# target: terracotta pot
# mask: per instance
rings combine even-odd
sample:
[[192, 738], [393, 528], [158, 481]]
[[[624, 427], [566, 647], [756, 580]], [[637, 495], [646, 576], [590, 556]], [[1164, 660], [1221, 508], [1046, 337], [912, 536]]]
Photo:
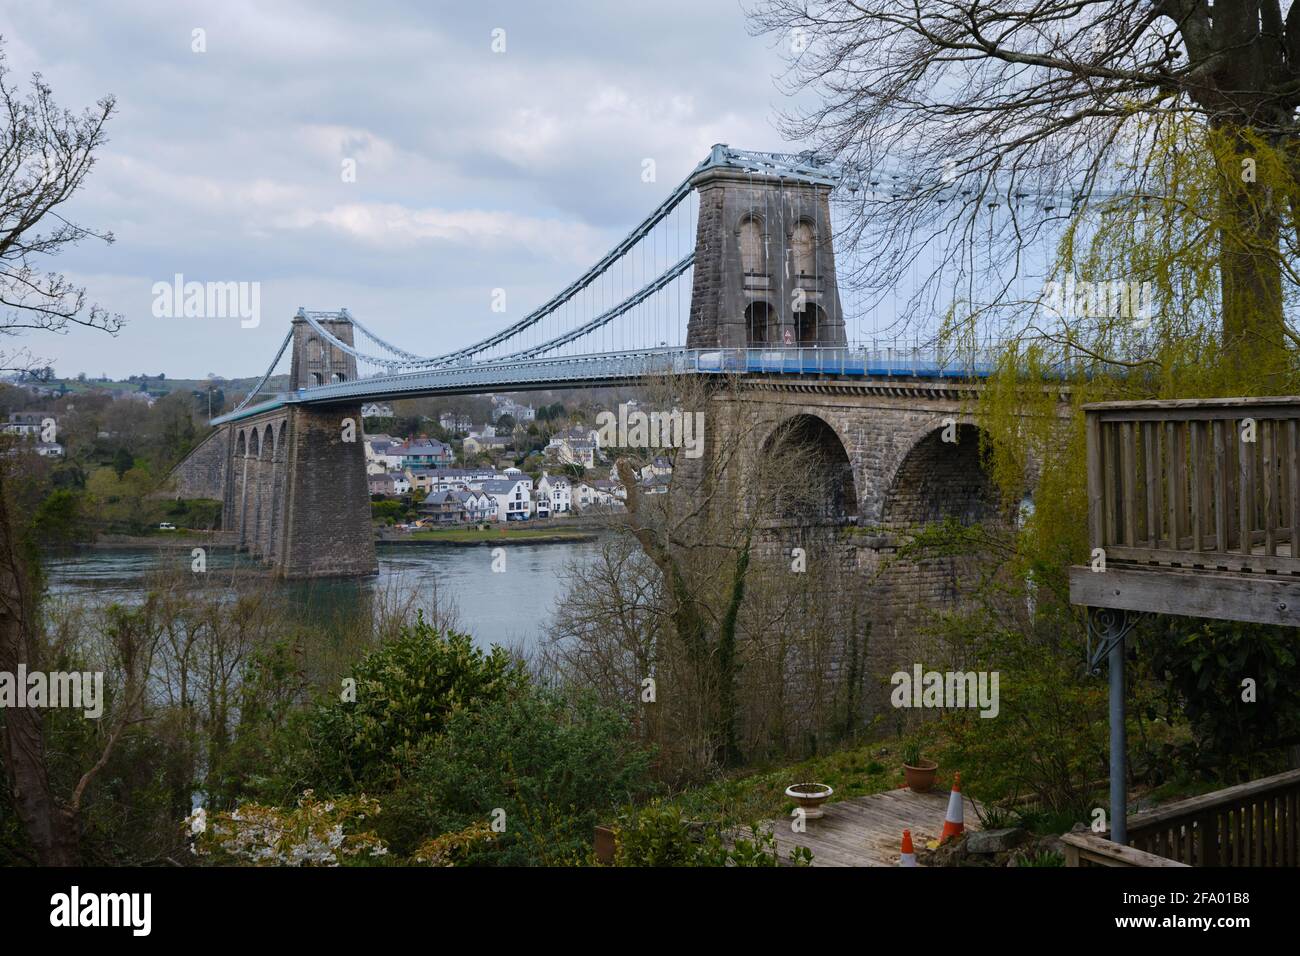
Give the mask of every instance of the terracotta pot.
[[822, 806], [833, 793], [833, 788], [827, 785], [818, 783], [798, 783], [786, 789], [785, 795], [795, 801], [799, 807], [804, 809], [804, 819], [817, 819], [823, 816]]
[[922, 759], [919, 766], [904, 765], [904, 771], [906, 783], [909, 789], [916, 793], [925, 793], [931, 790], [934, 784], [938, 767], [936, 762]]

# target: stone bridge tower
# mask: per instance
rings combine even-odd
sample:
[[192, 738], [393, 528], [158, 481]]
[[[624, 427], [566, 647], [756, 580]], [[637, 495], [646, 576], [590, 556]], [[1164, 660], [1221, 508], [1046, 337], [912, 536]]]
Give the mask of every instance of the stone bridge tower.
[[782, 173], [782, 166], [746, 163], [725, 146], [717, 146], [692, 178], [699, 200], [695, 263], [687, 348], [842, 348], [847, 341], [838, 290], [829, 205], [831, 174], [811, 179]]
[[[320, 336], [307, 320], [301, 307], [292, 321], [293, 336], [290, 390], [354, 380], [358, 377], [356, 359]], [[353, 326], [348, 313], [345, 308], [338, 313], [313, 314], [316, 323], [340, 341], [350, 346], [354, 345]]]

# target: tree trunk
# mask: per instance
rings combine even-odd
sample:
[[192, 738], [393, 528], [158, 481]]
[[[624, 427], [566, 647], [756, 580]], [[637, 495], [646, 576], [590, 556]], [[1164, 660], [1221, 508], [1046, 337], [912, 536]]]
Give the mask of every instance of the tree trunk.
[[[73, 866], [80, 862], [76, 820], [58, 801], [52, 790], [48, 773], [41, 710], [29, 707], [6, 708], [0, 728], [0, 744], [3, 748], [5, 767], [10, 780], [17, 815], [25, 830], [40, 866]], [[32, 591], [19, 541], [15, 539], [3, 474], [0, 474], [0, 671], [16, 676], [20, 665], [32, 666], [30, 651], [33, 608]]]
[[1221, 169], [1220, 273], [1223, 317], [1222, 332], [1228, 368], [1237, 389], [1253, 385], [1256, 393], [1275, 394], [1287, 366], [1282, 270], [1279, 263], [1281, 218], [1280, 204], [1271, 184], [1246, 174], [1241, 161], [1253, 158], [1254, 150], [1242, 127], [1224, 127], [1219, 131], [1227, 135], [1232, 146]]

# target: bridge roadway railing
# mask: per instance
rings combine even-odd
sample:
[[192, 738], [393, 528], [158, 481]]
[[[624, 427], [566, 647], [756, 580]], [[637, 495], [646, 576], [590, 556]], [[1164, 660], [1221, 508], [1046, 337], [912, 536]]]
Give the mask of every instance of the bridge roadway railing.
[[620, 383], [675, 374], [728, 375], [828, 375], [848, 377], [975, 378], [987, 376], [995, 366], [991, 354], [957, 355], [931, 349], [909, 348], [859, 349], [839, 348], [692, 349], [658, 348], [583, 355], [456, 364], [379, 375], [347, 382], [325, 384], [280, 395], [268, 401], [212, 420], [219, 425], [283, 404], [341, 402], [447, 393]]

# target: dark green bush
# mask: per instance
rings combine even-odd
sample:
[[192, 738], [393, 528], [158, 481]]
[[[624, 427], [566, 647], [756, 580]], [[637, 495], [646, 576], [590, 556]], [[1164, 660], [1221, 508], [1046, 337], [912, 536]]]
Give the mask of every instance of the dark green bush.
[[647, 792], [651, 753], [636, 742], [627, 716], [584, 697], [573, 703], [546, 691], [529, 688], [450, 717], [441, 736], [426, 742], [419, 764], [406, 785], [386, 803], [379, 829], [397, 853], [407, 853], [429, 836], [465, 829], [477, 821], [492, 821], [494, 811], [504, 811], [504, 832], [470, 857], [470, 863], [551, 864], [580, 861], [588, 853], [595, 824], [612, 818], [614, 809]]

